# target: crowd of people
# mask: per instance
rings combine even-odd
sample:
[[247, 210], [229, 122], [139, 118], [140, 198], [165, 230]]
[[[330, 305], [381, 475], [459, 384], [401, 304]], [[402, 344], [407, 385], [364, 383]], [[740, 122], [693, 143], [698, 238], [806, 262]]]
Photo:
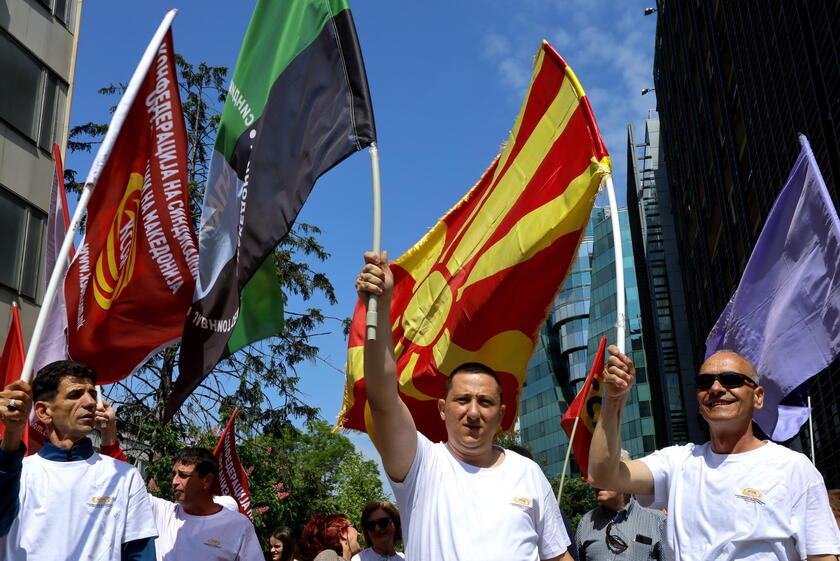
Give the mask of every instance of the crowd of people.
[[[274, 561], [438, 561], [533, 561], [626, 559], [735, 560], [831, 560], [840, 555], [840, 491], [827, 492], [821, 475], [806, 456], [755, 436], [751, 415], [764, 404], [760, 375], [747, 359], [729, 350], [716, 353], [704, 362], [695, 380], [700, 412], [709, 425], [710, 442], [669, 447], [634, 461], [621, 448], [621, 416], [635, 378], [635, 365], [614, 346], [604, 372], [604, 395], [590, 450], [589, 475], [599, 504], [571, 529], [542, 470], [527, 454], [493, 444], [505, 411], [498, 375], [484, 363], [468, 362], [451, 370], [437, 408], [447, 433], [447, 442], [433, 443], [420, 433], [398, 391], [393, 338], [385, 336], [366, 342], [364, 365], [368, 407], [377, 436], [375, 444], [399, 507], [384, 501], [371, 501], [359, 517], [366, 549], [352, 521], [343, 513], [314, 514], [298, 536], [288, 527], [279, 528], [261, 545], [253, 526], [230, 497], [213, 496], [219, 466], [210, 450], [188, 447], [175, 458], [172, 468], [173, 502], [150, 496], [138, 471], [125, 461], [116, 439], [115, 415], [106, 402], [97, 406], [96, 373], [84, 364], [64, 360], [43, 367], [31, 386], [19, 380], [0, 391], [0, 419], [5, 430], [0, 448], [0, 559], [174, 561], [195, 559], [257, 561], [268, 557]], [[389, 333], [393, 279], [384, 255], [369, 253], [355, 284], [361, 298], [373, 293], [380, 299], [378, 333]], [[43, 450], [25, 457], [24, 433], [31, 411], [48, 429]], [[101, 426], [102, 445], [96, 453], [88, 435]]]

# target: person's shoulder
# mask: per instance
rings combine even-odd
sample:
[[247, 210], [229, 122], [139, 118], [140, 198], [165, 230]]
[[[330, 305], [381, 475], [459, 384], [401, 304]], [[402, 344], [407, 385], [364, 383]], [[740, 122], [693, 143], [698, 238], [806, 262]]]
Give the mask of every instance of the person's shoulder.
[[798, 473], [818, 477], [821, 482], [823, 477], [807, 456], [800, 452], [788, 448], [782, 445], [769, 441], [763, 447], [763, 452], [762, 456], [767, 459], [766, 461], [771, 462], [790, 473]]
[[246, 528], [252, 524], [249, 518], [238, 510], [231, 510], [222, 505], [218, 505], [222, 507], [220, 511], [214, 514], [214, 516], [224, 520], [226, 525], [227, 524], [235, 525]]

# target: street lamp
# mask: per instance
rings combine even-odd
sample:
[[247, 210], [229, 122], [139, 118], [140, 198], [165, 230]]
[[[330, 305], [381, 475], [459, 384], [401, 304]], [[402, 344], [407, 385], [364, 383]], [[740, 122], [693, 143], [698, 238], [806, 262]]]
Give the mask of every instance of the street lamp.
[[650, 92], [653, 91], [655, 91], [655, 88], [645, 88], [641, 90], [641, 95], [645, 95]]
[[656, 8], [646, 8], [644, 11], [644, 15], [647, 16], [652, 14], [656, 12], [657, 11]]

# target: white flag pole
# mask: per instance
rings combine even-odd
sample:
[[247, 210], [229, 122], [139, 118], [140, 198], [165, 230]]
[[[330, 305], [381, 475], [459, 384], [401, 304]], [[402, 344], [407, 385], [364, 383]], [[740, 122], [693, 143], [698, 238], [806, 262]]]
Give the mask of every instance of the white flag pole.
[[[373, 199], [373, 245], [372, 249], [378, 256], [381, 251], [381, 186], [380, 171], [378, 147], [374, 141], [369, 148], [369, 152], [371, 161], [372, 177]], [[368, 298], [366, 318], [366, 340], [371, 341], [376, 341], [377, 311], [377, 303], [378, 299], [376, 295], [370, 294]]]
[[809, 437], [811, 457], [812, 463], [815, 464], [815, 447], [814, 442], [813, 419], [813, 411], [811, 405], [811, 398], [809, 394], [807, 397], [807, 405], [809, 409], [809, 416], [808, 420], [809, 428]]
[[619, 218], [617, 204], [611, 175], [607, 175], [606, 180], [607, 191], [609, 202], [615, 257], [616, 300], [616, 339], [615, 344], [623, 353], [625, 345], [625, 324], [626, 326], [624, 271], [622, 245]]
[[561, 500], [565, 480], [571, 452], [574, 439], [580, 419], [580, 414], [575, 419], [569, 439], [567, 450], [564, 461], [557, 497], [558, 506]]
[[56, 293], [63, 279], [63, 268], [60, 264], [65, 263], [68, 258], [71, 246], [97, 182], [125, 120], [128, 112], [153, 61], [157, 51], [178, 10], [169, 10], [164, 18], [143, 55], [112, 118], [109, 128], [92, 165], [72, 219], [58, 255], [44, 296], [21, 374], [21, 380], [28, 383], [31, 381], [34, 361], [38, 351], [49, 311], [51, 307]]

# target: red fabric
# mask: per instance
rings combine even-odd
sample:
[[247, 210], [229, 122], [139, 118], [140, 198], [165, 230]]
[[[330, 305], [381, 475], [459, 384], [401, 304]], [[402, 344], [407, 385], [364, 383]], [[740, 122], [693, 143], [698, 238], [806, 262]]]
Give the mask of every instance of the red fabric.
[[124, 462], [128, 463], [128, 460], [120, 446], [119, 441], [115, 441], [113, 444], [100, 446], [100, 454], [108, 456]]
[[583, 387], [565, 413], [561, 421], [562, 428], [570, 438], [576, 418], [580, 417], [572, 444], [575, 459], [584, 478], [588, 480], [588, 472], [589, 450], [595, 425], [599, 416], [602, 402], [604, 359], [606, 343], [606, 335], [601, 341], [591, 369]]
[[[12, 316], [7, 336], [0, 359], [0, 374], [2, 372], [3, 380], [2, 389], [20, 378], [25, 358], [25, 354], [20, 323], [19, 312], [17, 305], [12, 305]], [[4, 426], [0, 423], [0, 437], [2, 437], [4, 430]], [[26, 443], [26, 432], [23, 439]]]
[[253, 523], [253, 517], [247, 478], [245, 471], [242, 467], [236, 450], [235, 439], [235, 427], [234, 420], [239, 409], [235, 410], [223, 432], [213, 453], [219, 463], [219, 475], [216, 480], [214, 492], [217, 495], [223, 495], [232, 496], [238, 503], [240, 512], [248, 517]]
[[170, 30], [162, 42], [106, 161], [89, 204], [85, 236], [67, 273], [64, 288], [67, 306], [69, 354], [73, 359], [87, 363], [99, 373], [99, 384], [112, 383], [128, 376], [156, 350], [177, 340], [182, 334], [184, 317], [193, 295], [198, 256], [187, 195], [187, 140], [179, 96]]

